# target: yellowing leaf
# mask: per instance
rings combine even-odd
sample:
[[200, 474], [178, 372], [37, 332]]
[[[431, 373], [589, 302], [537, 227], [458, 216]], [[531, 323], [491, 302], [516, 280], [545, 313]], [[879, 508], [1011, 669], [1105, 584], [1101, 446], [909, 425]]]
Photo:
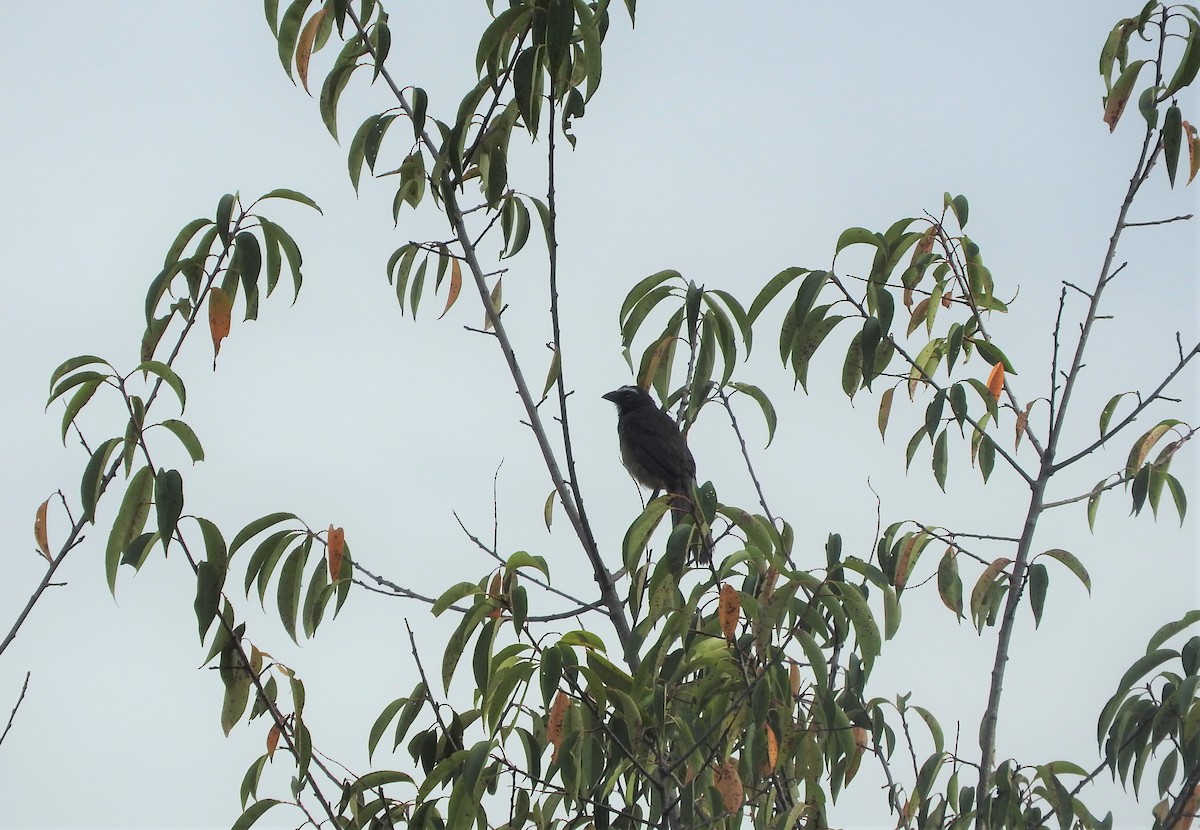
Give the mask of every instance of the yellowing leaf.
[[272, 724], [267, 736], [266, 745], [268, 758], [273, 760], [273, 755], [278, 745], [281, 735], [281, 731], [278, 724]]
[[744, 799], [744, 790], [736, 766], [731, 759], [727, 759], [714, 770], [713, 783], [721, 795], [724, 806], [727, 812], [732, 813], [737, 811], [742, 807]]
[[460, 262], [458, 258], [451, 258], [451, 279], [445, 306], [439, 318], [440, 319], [445, 316], [456, 301], [460, 295], [462, 284], [462, 274]]
[[[488, 595], [490, 598], [497, 599], [501, 598], [502, 584], [502, 574], [498, 569], [493, 575], [489, 586]], [[490, 619], [499, 619], [502, 615], [502, 611], [499, 603], [489, 614]]]
[[999, 401], [1003, 392], [1005, 380], [1005, 370], [1002, 362], [997, 362], [993, 366], [989, 374], [987, 382], [987, 388], [994, 398]]
[[559, 750], [563, 741], [565, 717], [570, 701], [569, 697], [560, 689], [554, 698], [548, 718], [547, 727], [547, 739], [553, 747], [552, 762], [557, 760]]
[[208, 306], [210, 331], [214, 348], [214, 370], [216, 360], [222, 340], [229, 335], [231, 326], [232, 297], [220, 288], [214, 286], [210, 291]]
[[727, 642], [732, 643], [740, 617], [740, 597], [737, 590], [729, 584], [722, 584], [720, 591], [719, 610], [719, 619], [721, 628]]
[[1128, 102], [1138, 75], [1146, 60], [1137, 60], [1130, 63], [1115, 82], [1109, 95], [1105, 98], [1103, 120], [1109, 126], [1110, 132], [1114, 130]]
[[646, 363], [645, 370], [638, 379], [638, 385], [645, 389], [649, 389], [658, 371], [659, 366], [664, 356], [669, 353], [674, 342], [681, 339], [677, 336], [666, 336], [655, 345], [650, 358]]
[[794, 698], [799, 695], [801, 686], [801, 678], [799, 664], [792, 661], [789, 668], [789, 676], [791, 692]]
[[769, 724], [764, 724], [767, 754], [766, 769], [766, 774], [773, 773], [777, 765], [779, 749], [778, 739], [774, 731]]
[[327, 560], [331, 582], [336, 581], [340, 573], [344, 550], [344, 529], [340, 527], [336, 528], [331, 524], [328, 529], [326, 545], [327, 549]]
[[47, 515], [49, 499], [40, 504], [36, 511], [35, 516], [34, 534], [36, 543], [39, 550], [46, 559], [51, 562], [53, 561], [49, 548], [47, 525]]
[[319, 29], [327, 11], [327, 7], [322, 7], [309, 20], [300, 34], [296, 48], [296, 67], [304, 89], [308, 93], [308, 73], [313, 46]]

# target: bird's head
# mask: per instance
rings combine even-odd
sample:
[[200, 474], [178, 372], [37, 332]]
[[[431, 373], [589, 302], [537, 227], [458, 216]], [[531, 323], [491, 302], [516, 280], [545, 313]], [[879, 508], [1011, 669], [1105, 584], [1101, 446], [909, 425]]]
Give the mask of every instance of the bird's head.
[[620, 415], [644, 407], [657, 408], [649, 393], [640, 387], [633, 385], [626, 385], [605, 394], [601, 397], [614, 403]]

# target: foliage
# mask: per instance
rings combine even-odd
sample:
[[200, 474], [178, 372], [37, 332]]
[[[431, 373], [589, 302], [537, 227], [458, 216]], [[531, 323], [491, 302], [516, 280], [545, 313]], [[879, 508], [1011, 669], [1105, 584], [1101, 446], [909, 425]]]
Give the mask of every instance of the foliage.
[[[1085, 786], [1106, 768], [1135, 789], [1157, 792], [1156, 827], [1183, 827], [1200, 791], [1200, 635], [1168, 648], [1200, 620], [1198, 612], [1164, 625], [1125, 673], [1097, 722], [1102, 763], [1090, 771], [1074, 762], [995, 759], [999, 708], [1014, 619], [1023, 603], [1040, 623], [1052, 574], [1064, 570], [1091, 589], [1082, 558], [1062, 548], [1038, 550], [1037, 523], [1049, 508], [1084, 501], [1092, 524], [1104, 493], [1123, 487], [1133, 510], [1157, 513], [1166, 492], [1182, 520], [1187, 494], [1169, 467], [1195, 428], [1167, 417], [1136, 437], [1130, 431], [1200, 351], [1195, 345], [1150, 389], [1115, 394], [1098, 416], [1098, 435], [1081, 441], [1064, 426], [1105, 289], [1121, 273], [1114, 260], [1130, 205], [1158, 166], [1173, 186], [1200, 168], [1200, 138], [1176, 102], [1200, 70], [1200, 12], [1152, 2], [1114, 27], [1101, 52], [1105, 121], [1113, 130], [1136, 95], [1144, 139], [1102, 268], [1089, 290], [1063, 285], [1048, 389], [1018, 372], [990, 325], [1010, 307], [967, 229], [968, 198], [947, 193], [938, 213], [898, 219], [884, 230], [849, 227], [837, 238], [828, 264], [789, 267], [766, 279], [752, 298], [696, 284], [672, 269], [651, 274], [627, 291], [618, 322], [629, 369], [690, 427], [704, 410], [750, 399], [773, 437], [778, 417], [769, 393], [738, 374], [756, 339], [773, 341], [792, 384], [810, 390], [809, 368], [818, 351], [838, 349], [845, 396], [877, 395], [880, 434], [906, 400], [923, 415], [907, 443], [906, 463], [927, 455], [936, 485], [946, 491], [953, 459], [1024, 483], [1029, 495], [1024, 518], [1003, 556], [982, 556], [968, 531], [903, 519], [880, 530], [871, 561], [843, 553], [840, 535], [829, 533], [820, 569], [802, 569], [787, 511], [722, 503], [715, 482], [702, 483], [688, 520], [664, 533], [670, 498], [653, 499], [627, 529], [617, 576], [606, 568], [576, 484], [555, 264], [557, 210], [552, 186], [544, 199], [519, 191], [508, 177], [514, 137], [544, 138], [551, 183], [560, 135], [575, 144], [572, 128], [599, 92], [611, 8], [606, 0], [525, 0], [493, 8], [476, 53], [477, 82], [455, 105], [397, 81], [388, 66], [393, 36], [387, 11], [374, 0], [266, 1], [265, 10], [284, 70], [308, 89], [318, 54], [334, 52], [316, 98], [321, 121], [336, 138], [340, 95], [357, 76], [382, 81], [387, 107], [362, 121], [347, 144], [349, 179], [359, 189], [364, 174], [394, 187], [393, 219], [420, 208], [444, 214], [451, 239], [406, 242], [385, 263], [401, 312], [413, 314], [445, 284], [444, 317], [473, 287], [555, 487], [544, 510], [562, 509], [597, 580], [598, 595], [561, 616], [538, 607], [555, 575], [542, 556], [486, 549], [498, 566], [446, 589], [430, 609], [458, 620], [434, 675], [411, 643], [419, 682], [383, 707], [366, 740], [370, 753], [405, 745], [413, 766], [345, 778], [324, 761], [304, 720], [306, 689], [298, 675], [259, 646], [238, 613], [238, 592], [272, 604], [291, 639], [309, 638], [344, 606], [360, 572], [341, 528], [315, 529], [290, 512], [265, 515], [226, 539], [215, 520], [187, 513], [183, 475], [153, 463], [161, 441], [179, 442], [195, 462], [205, 459], [201, 440], [183, 418], [188, 394], [174, 365], [197, 322], [207, 318], [215, 360], [240, 300], [244, 320], [255, 320], [287, 269], [296, 295], [302, 286], [300, 249], [287, 231], [257, 211], [264, 201], [281, 198], [320, 209], [304, 194], [280, 188], [246, 205], [237, 194], [222, 195], [213, 214], [183, 226], [148, 289], [138, 362], [126, 369], [90, 354], [68, 359], [51, 376], [49, 402], [63, 401], [62, 437], [75, 430], [88, 448], [72, 530], [55, 556], [45, 533], [47, 503], [38, 510], [35, 536], [49, 564], [46, 580], [81, 539], [102, 498], [120, 499], [104, 552], [110, 591], [125, 565], [137, 571], [157, 545], [193, 570], [198, 635], [221, 680], [223, 730], [262, 716], [270, 721], [266, 753], [249, 765], [242, 788], [241, 829], [286, 804], [314, 823], [350, 827], [686, 826], [825, 827], [829, 805], [853, 784], [865, 760], [878, 763], [888, 782], [885, 806], [903, 827], [1111, 826], [1084, 798]], [[899, 631], [909, 586], [929, 577], [952, 617], [998, 631], [994, 666], [976, 762], [948, 745], [936, 715], [903, 695], [879, 696], [869, 685], [876, 660]], [[527, 253], [536, 220], [550, 265], [553, 354], [538, 398], [509, 341], [501, 276], [480, 262], [480, 241], [501, 236], [501, 260]], [[1114, 446], [1128, 451], [1093, 489], [1050, 504], [1045, 497], [1051, 477]], [[120, 398], [128, 418], [123, 430], [98, 440], [77, 422], [98, 392]], [[281, 744], [296, 767], [290, 793], [259, 797], [259, 777]], [[687, 562], [692, 534], [712, 532], [720, 554], [705, 568]], [[452, 705], [448, 689], [468, 667], [474, 695], [467, 707]], [[1087, 302], [1075, 333], [1066, 322], [1070, 289]], [[763, 311], [781, 306], [779, 332], [769, 328]], [[1043, 428], [1030, 420], [1035, 405], [1048, 410]], [[1033, 464], [1017, 454], [1022, 441], [1033, 450]]]

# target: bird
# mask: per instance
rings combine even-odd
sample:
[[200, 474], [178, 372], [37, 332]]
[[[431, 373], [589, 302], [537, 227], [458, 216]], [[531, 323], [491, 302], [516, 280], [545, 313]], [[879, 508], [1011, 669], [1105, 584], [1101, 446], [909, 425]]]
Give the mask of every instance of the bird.
[[[657, 406], [648, 392], [639, 386], [627, 385], [602, 395], [617, 407], [618, 417], [617, 429], [621, 458], [624, 466], [636, 481], [647, 488], [672, 494], [672, 527], [677, 526], [686, 517], [694, 515], [693, 502], [696, 485], [696, 463], [676, 422], [669, 414]], [[704, 564], [711, 559], [712, 538], [707, 536], [695, 548], [696, 560]]]

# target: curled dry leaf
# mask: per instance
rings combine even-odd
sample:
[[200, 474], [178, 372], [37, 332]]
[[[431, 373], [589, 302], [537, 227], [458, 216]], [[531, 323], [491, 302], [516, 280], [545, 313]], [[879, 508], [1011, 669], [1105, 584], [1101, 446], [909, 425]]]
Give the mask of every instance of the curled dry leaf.
[[327, 532], [327, 558], [330, 580], [336, 581], [340, 572], [344, 549], [344, 529], [340, 527], [335, 528], [331, 523]]
[[41, 503], [37, 509], [35, 516], [34, 534], [36, 543], [40, 552], [49, 562], [53, 561], [49, 548], [47, 524], [47, 515], [49, 499]]
[[987, 382], [987, 388], [994, 398], [999, 401], [1004, 388], [1005, 378], [1005, 370], [1002, 362], [998, 361], [992, 368], [989, 374]]
[[792, 696], [795, 698], [799, 696], [801, 685], [801, 677], [799, 663], [792, 661], [789, 668], [789, 677]]
[[727, 811], [731, 813], [737, 811], [742, 807], [744, 799], [744, 792], [743, 785], [738, 774], [736, 765], [732, 759], [727, 759], [714, 770], [713, 783], [722, 797], [723, 803]]
[[1015, 440], [1014, 449], [1018, 449], [1027, 426], [1032, 402], [1025, 409], [1017, 413], [1015, 425]]
[[719, 608], [719, 619], [721, 628], [727, 642], [732, 643], [734, 634], [740, 618], [740, 597], [737, 590], [728, 584], [722, 584], [720, 591]]
[[565, 716], [571, 699], [560, 689], [556, 695], [552, 704], [547, 723], [547, 739], [553, 747], [552, 762], [557, 760], [560, 747], [563, 741], [564, 733]]

